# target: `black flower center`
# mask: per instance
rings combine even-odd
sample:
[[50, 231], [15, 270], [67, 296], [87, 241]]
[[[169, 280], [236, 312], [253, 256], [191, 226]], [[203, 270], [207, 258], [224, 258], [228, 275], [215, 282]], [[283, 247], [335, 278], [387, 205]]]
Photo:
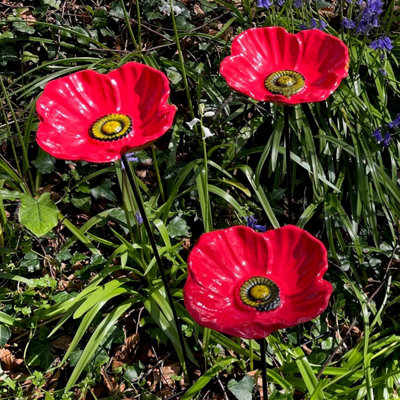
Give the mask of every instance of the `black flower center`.
[[281, 94], [288, 98], [302, 90], [304, 88], [305, 82], [304, 77], [300, 73], [290, 70], [283, 70], [272, 73], [266, 78], [265, 83], [267, 90], [271, 92], [277, 94]]
[[130, 117], [124, 114], [108, 114], [96, 120], [91, 126], [89, 132], [90, 136], [95, 139], [101, 141], [112, 141], [120, 139], [124, 137], [130, 133], [132, 128], [132, 121]]
[[281, 300], [279, 294], [279, 287], [271, 280], [267, 278], [263, 277], [256, 276], [248, 280], [241, 286], [240, 291], [240, 297], [243, 303], [260, 311], [270, 311], [276, 309], [279, 305]]

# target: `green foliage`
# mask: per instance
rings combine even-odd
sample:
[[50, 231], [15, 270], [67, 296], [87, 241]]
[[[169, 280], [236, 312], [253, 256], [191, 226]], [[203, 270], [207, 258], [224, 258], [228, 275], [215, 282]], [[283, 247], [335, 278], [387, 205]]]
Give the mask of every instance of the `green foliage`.
[[[327, 23], [326, 31], [342, 39], [349, 46], [351, 59], [349, 76], [325, 102], [293, 106], [289, 117], [292, 145], [290, 154], [293, 182], [290, 192], [296, 224], [321, 238], [328, 247], [330, 267], [326, 276], [336, 288], [327, 311], [315, 320], [298, 326], [300, 337], [305, 346], [298, 346], [296, 329], [287, 329], [268, 336], [267, 358], [270, 399], [381, 399], [398, 398], [400, 373], [399, 322], [400, 282], [398, 271], [400, 203], [399, 175], [400, 163], [399, 131], [386, 127], [398, 114], [400, 42], [395, 34], [400, 24], [400, 15], [395, 0], [388, 1], [376, 27], [366, 36], [341, 27], [342, 17], [356, 19], [365, 4], [327, 1], [306, 2], [298, 9], [288, 0], [283, 7], [258, 8], [255, 1], [172, 1], [172, 15], [162, 0], [75, 2], [38, 0], [7, 8], [0, 18], [0, 144], [0, 348], [3, 352], [0, 374], [0, 398], [38, 397], [48, 399], [96, 398], [100, 387], [108, 397], [154, 398], [179, 392], [178, 375], [184, 375], [183, 357], [172, 313], [146, 233], [120, 163], [105, 165], [58, 161], [37, 147], [34, 137], [39, 122], [35, 112], [35, 101], [48, 81], [88, 68], [104, 73], [130, 60], [145, 63], [166, 72], [171, 84], [171, 101], [178, 108], [172, 132], [156, 143], [156, 149], [136, 152], [139, 161], [132, 164], [169, 281], [180, 318], [192, 370], [201, 371], [181, 399], [221, 394], [220, 382], [237, 400], [252, 399], [257, 388], [248, 373], [259, 367], [259, 344], [233, 338], [195, 325], [182, 304], [182, 288], [186, 278], [186, 255], [202, 232], [245, 223], [245, 217], [253, 214], [270, 229], [288, 223], [287, 167], [283, 136], [284, 120], [280, 105], [256, 102], [229, 89], [218, 71], [221, 60], [229, 54], [232, 37], [249, 27], [279, 25], [294, 33], [315, 21]], [[394, 50], [377, 52], [367, 45], [385, 33], [393, 40]], [[377, 142], [371, 133], [378, 127], [393, 134], [388, 148]], [[173, 362], [183, 367], [178, 373], [158, 379]], [[202, 122], [190, 130], [186, 124], [196, 116]], [[216, 134], [204, 140], [201, 136], [203, 126]], [[10, 351], [15, 364], [6, 365]]]
[[25, 194], [21, 194], [21, 205], [19, 215], [19, 221], [32, 232], [37, 236], [41, 236], [49, 232], [52, 228], [56, 226], [58, 222], [58, 210], [56, 206], [52, 201], [50, 197], [50, 193], [43, 193], [37, 200]]

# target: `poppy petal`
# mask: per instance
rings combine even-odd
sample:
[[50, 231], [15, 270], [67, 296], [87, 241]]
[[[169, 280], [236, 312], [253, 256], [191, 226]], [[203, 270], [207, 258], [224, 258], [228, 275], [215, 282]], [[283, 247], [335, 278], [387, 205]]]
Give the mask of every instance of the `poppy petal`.
[[[248, 338], [261, 338], [278, 329], [291, 326], [317, 316], [327, 306], [332, 290], [331, 285], [322, 279], [327, 267], [327, 259], [326, 250], [321, 242], [302, 229], [291, 225], [261, 234], [243, 225], [203, 234], [189, 255], [188, 262], [188, 279], [184, 288], [185, 305], [194, 319], [201, 324], [228, 334]], [[257, 303], [265, 301], [250, 292], [242, 292], [243, 285], [263, 285], [262, 279], [273, 283], [280, 291], [266, 292], [279, 297], [277, 304], [276, 297], [271, 298], [275, 305], [270, 308], [262, 308]]]
[[[339, 85], [342, 78], [346, 77], [348, 73], [349, 55], [347, 46], [339, 39], [316, 29], [302, 31], [295, 35], [288, 33], [283, 27], [265, 27], [263, 28], [251, 28], [241, 33], [233, 40], [231, 54], [222, 61], [220, 71], [230, 87], [259, 101], [271, 101], [280, 104], [295, 104], [325, 100]], [[281, 83], [281, 90], [270, 92], [265, 85], [265, 81], [270, 74], [278, 72], [284, 73], [286, 71], [295, 71], [304, 77], [304, 87], [297, 89], [297, 93], [285, 95], [283, 90], [286, 86]]]
[[[37, 102], [37, 110], [40, 120], [37, 136], [38, 144], [55, 157], [74, 160], [83, 160], [95, 162], [109, 162], [117, 160], [128, 150], [144, 148], [165, 133], [173, 123], [176, 107], [167, 104], [169, 93], [169, 85], [167, 77], [163, 73], [143, 64], [131, 62], [105, 75], [89, 70], [80, 72], [49, 82]], [[108, 115], [112, 120], [113, 114], [124, 116], [125, 121], [131, 121], [132, 127], [125, 122], [125, 128], [121, 131], [102, 133], [102, 125], [98, 125], [95, 132], [93, 126], [97, 124], [104, 124]]]

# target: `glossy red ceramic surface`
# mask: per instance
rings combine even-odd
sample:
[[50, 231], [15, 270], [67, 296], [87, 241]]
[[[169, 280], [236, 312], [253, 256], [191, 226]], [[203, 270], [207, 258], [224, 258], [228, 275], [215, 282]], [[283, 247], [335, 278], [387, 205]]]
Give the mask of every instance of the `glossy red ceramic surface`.
[[[282, 27], [266, 27], [264, 28], [251, 28], [236, 36], [232, 44], [231, 55], [222, 61], [220, 71], [230, 87], [259, 101], [269, 101], [292, 105], [300, 103], [321, 101], [326, 99], [339, 85], [342, 79], [348, 75], [349, 55], [347, 46], [339, 39], [316, 29], [302, 31], [296, 34], [290, 34]], [[289, 98], [282, 95], [269, 92], [265, 86], [265, 80], [272, 73], [284, 70], [295, 71], [303, 75], [305, 82], [303, 89]]]
[[[176, 107], [167, 103], [170, 91], [168, 79], [164, 73], [146, 65], [134, 62], [130, 62], [106, 74], [102, 74], [92, 70], [81, 71], [65, 77], [49, 82], [37, 102], [36, 108], [40, 119], [39, 127], [37, 133], [37, 142], [46, 151], [55, 157], [71, 160], [84, 160], [92, 162], [110, 162], [120, 159], [121, 155], [132, 149], [139, 149], [145, 147], [163, 135], [172, 125]], [[100, 141], [90, 136], [89, 132], [93, 123], [100, 118], [110, 114], [122, 114], [128, 116], [132, 122], [131, 132], [122, 138], [109, 141]]]
[[[332, 291], [332, 285], [322, 278], [328, 266], [326, 249], [320, 241], [305, 231], [295, 226], [289, 225], [284, 227], [262, 233], [257, 232], [245, 226], [238, 226], [203, 234], [189, 255], [188, 264], [188, 278], [183, 290], [185, 306], [195, 321], [202, 325], [233, 336], [256, 339], [265, 337], [276, 330], [296, 325], [314, 318], [324, 311], [329, 301]], [[280, 289], [280, 304], [276, 309], [269, 311], [259, 311], [243, 303], [239, 295], [239, 291], [243, 283], [256, 276], [270, 278]]]

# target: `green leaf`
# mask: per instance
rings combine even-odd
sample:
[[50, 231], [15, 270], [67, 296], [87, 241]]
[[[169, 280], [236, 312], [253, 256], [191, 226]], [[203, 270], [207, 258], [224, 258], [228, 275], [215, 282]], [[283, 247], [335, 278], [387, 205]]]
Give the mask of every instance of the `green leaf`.
[[36, 55], [28, 51], [23, 51], [22, 55], [21, 62], [24, 62], [23, 63], [31, 61], [36, 64], [39, 62], [39, 56]]
[[27, 362], [29, 366], [39, 366], [44, 369], [48, 369], [55, 358], [51, 352], [51, 346], [50, 342], [46, 340], [42, 341], [42, 340], [35, 339], [30, 342], [27, 354]]
[[32, 161], [32, 163], [37, 169], [41, 174], [47, 174], [53, 171], [56, 159], [46, 152], [42, 150], [40, 150], [38, 155], [36, 159]]
[[111, 186], [115, 183], [109, 180], [104, 180], [100, 185], [96, 187], [91, 189], [91, 193], [96, 200], [100, 198], [104, 198], [108, 200], [113, 202], [117, 202], [117, 200], [114, 194], [111, 189]]
[[215, 363], [214, 366], [207, 370], [187, 391], [183, 396], [181, 400], [186, 400], [193, 399], [196, 394], [203, 388], [207, 385], [210, 380], [217, 375], [220, 371], [224, 369], [230, 364], [237, 361], [237, 359], [233, 357], [228, 357]]
[[21, 206], [19, 212], [19, 221], [33, 233], [39, 237], [44, 235], [57, 225], [58, 221], [58, 211], [56, 205], [51, 201], [49, 193], [43, 193], [37, 200], [25, 194], [21, 194]]
[[167, 230], [169, 235], [171, 238], [180, 237], [190, 237], [189, 228], [185, 220], [179, 216], [175, 216], [167, 226]]
[[11, 336], [11, 330], [5, 325], [0, 325], [0, 348], [3, 348], [8, 341]]
[[252, 398], [252, 393], [254, 386], [254, 382], [253, 380], [250, 376], [246, 375], [239, 381], [235, 381], [237, 380], [231, 379], [228, 383], [228, 388], [238, 400], [251, 400]]
[[40, 267], [40, 262], [38, 257], [36, 253], [35, 253], [31, 251], [27, 253], [26, 253], [23, 259], [21, 260], [20, 267], [25, 268], [26, 268], [27, 271], [31, 273], [37, 271]]
[[56, 9], [57, 10], [59, 9], [61, 4], [61, 0], [43, 0], [43, 2], [45, 5], [49, 5], [51, 7]]

